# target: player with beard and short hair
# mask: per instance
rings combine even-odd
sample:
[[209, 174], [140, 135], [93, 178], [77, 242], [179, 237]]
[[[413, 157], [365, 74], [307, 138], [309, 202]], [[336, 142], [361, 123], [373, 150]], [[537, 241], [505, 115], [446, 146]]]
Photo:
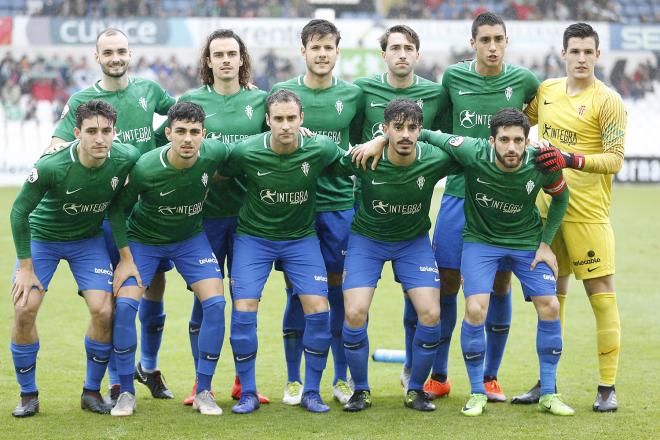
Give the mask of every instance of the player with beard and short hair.
[[[175, 101], [161, 86], [150, 80], [128, 76], [128, 69], [132, 56], [127, 36], [120, 30], [115, 28], [107, 28], [97, 35], [95, 58], [102, 70], [102, 79], [86, 89], [74, 93], [70, 98], [55, 129], [51, 142], [51, 147], [73, 140], [72, 132], [75, 120], [74, 116], [78, 106], [93, 99], [99, 99], [109, 103], [117, 110], [116, 137], [118, 141], [133, 145], [143, 154], [155, 148], [156, 142], [153, 130], [154, 113], [165, 115]], [[163, 262], [160, 267], [150, 287], [141, 301], [140, 321], [142, 325], [141, 338], [141, 355], [136, 371], [136, 379], [147, 386], [155, 398], [172, 399], [173, 395], [165, 383], [157, 364], [158, 353], [161, 343], [165, 319], [164, 306], [162, 300], [165, 287], [165, 272], [172, 268], [171, 262]], [[104, 235], [113, 266], [117, 265], [119, 257], [110, 229], [109, 221], [105, 220], [103, 225]], [[112, 355], [108, 370], [110, 385], [109, 400], [115, 402], [119, 392], [119, 382]]]

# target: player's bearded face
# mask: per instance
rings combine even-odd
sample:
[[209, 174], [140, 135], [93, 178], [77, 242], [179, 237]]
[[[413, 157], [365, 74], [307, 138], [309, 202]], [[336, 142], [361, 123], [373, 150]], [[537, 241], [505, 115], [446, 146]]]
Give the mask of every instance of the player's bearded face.
[[415, 152], [415, 146], [420, 133], [421, 127], [417, 122], [409, 120], [394, 120], [384, 126], [384, 133], [389, 136], [389, 146], [400, 156], [408, 156]]
[[74, 134], [80, 141], [78, 149], [79, 155], [83, 155], [89, 159], [96, 160], [105, 159], [111, 147], [113, 139], [115, 135], [115, 129], [112, 122], [102, 116], [93, 116], [83, 120], [80, 128], [76, 127], [74, 130]]
[[567, 77], [577, 79], [590, 79], [594, 77], [594, 72], [595, 66], [600, 54], [600, 50], [596, 48], [596, 43], [593, 37], [584, 38], [571, 37], [568, 41], [566, 50], [562, 50], [562, 57], [566, 64]]
[[503, 59], [508, 40], [504, 29], [502, 25], [482, 25], [478, 28], [476, 37], [471, 40], [471, 46], [476, 52], [477, 63], [483, 67], [492, 68], [499, 67], [503, 64]]
[[339, 52], [336, 43], [336, 36], [329, 34], [324, 36], [314, 35], [309, 39], [305, 47], [300, 50], [305, 59], [307, 70], [317, 76], [323, 76], [331, 74], [336, 63]]
[[495, 139], [491, 135], [490, 140], [491, 145], [495, 150], [496, 159], [505, 169], [516, 170], [521, 164], [525, 151], [528, 142], [522, 127], [518, 126], [509, 126], [507, 127], [499, 127]]
[[176, 120], [172, 122], [170, 127], [166, 127], [165, 132], [167, 139], [171, 141], [171, 149], [173, 154], [179, 158], [185, 160], [191, 159], [197, 156], [201, 144], [205, 135], [205, 131], [201, 122], [181, 121]]
[[131, 53], [128, 47], [128, 40], [121, 33], [109, 36], [102, 36], [97, 43], [97, 51], [95, 55], [96, 59], [100, 66], [104, 75], [115, 78], [120, 78], [126, 74], [131, 57]]
[[404, 34], [398, 33], [392, 33], [388, 38], [386, 49], [383, 53], [383, 57], [387, 66], [389, 73], [399, 77], [405, 77], [409, 75], [413, 72], [419, 58], [419, 54], [414, 43], [408, 40]]
[[289, 148], [297, 146], [297, 142], [299, 129], [303, 122], [303, 114], [299, 106], [293, 101], [277, 102], [270, 105], [266, 120], [271, 130], [271, 146], [283, 148]]
[[240, 54], [240, 47], [237, 41], [233, 38], [219, 38], [211, 41], [209, 48], [210, 55], [207, 59], [207, 65], [213, 72], [214, 79], [222, 81], [230, 81], [238, 78], [240, 68], [243, 63]]

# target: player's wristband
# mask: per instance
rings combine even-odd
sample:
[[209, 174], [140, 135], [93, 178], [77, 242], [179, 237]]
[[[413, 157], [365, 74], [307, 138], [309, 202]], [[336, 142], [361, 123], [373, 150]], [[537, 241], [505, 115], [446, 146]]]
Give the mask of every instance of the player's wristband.
[[570, 162], [567, 161], [569, 167], [571, 168], [580, 170], [584, 168], [585, 162], [585, 156], [581, 154], [570, 154]]

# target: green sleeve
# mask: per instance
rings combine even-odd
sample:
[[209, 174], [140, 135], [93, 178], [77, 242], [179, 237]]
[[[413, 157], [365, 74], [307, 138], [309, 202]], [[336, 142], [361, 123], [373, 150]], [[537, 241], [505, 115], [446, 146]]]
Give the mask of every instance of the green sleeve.
[[479, 139], [472, 138], [423, 129], [421, 132], [418, 140], [432, 145], [439, 148], [448, 154], [455, 161], [462, 166], [467, 166], [474, 158], [479, 147]]
[[158, 92], [160, 96], [157, 103], [155, 110], [158, 114], [162, 115], [166, 115], [170, 107], [172, 107], [177, 101], [171, 96], [159, 85], [156, 86], [160, 89]]
[[438, 88], [438, 103], [437, 112], [431, 127], [434, 130], [441, 130], [444, 132], [448, 132], [451, 130], [448, 129], [447, 122], [451, 123], [451, 104], [448, 93], [444, 87], [440, 85]]
[[551, 244], [560, 226], [568, 206], [569, 200], [569, 191], [567, 186], [560, 193], [553, 195], [548, 209], [547, 218], [542, 234], [541, 241], [549, 245]]
[[356, 112], [354, 117], [349, 127], [349, 141], [351, 145], [356, 145], [360, 143], [363, 129], [364, 121], [364, 112], [365, 100], [363, 91], [359, 88], [359, 94], [357, 98], [356, 104]]
[[118, 249], [128, 246], [127, 229], [126, 223], [132, 207], [138, 200], [139, 190], [140, 192], [139, 183], [147, 176], [138, 176], [137, 170], [133, 169], [129, 175], [128, 182], [121, 191], [114, 199], [110, 207], [108, 215], [114, 239]]
[[49, 176], [43, 175], [38, 177], [38, 179], [31, 182], [30, 180], [36, 174], [37, 167], [32, 172], [27, 182], [25, 182], [12, 207], [10, 215], [11, 228], [17, 256], [18, 259], [26, 259], [31, 257], [31, 253], [30, 242], [31, 238], [29, 224], [29, 215], [34, 210], [48, 190], [50, 186], [50, 181]]
[[166, 120], [154, 131], [155, 136], [156, 148], [163, 146], [169, 143], [169, 141], [165, 135], [165, 127], [167, 127], [169, 122], [170, 121]]
[[354, 163], [352, 161], [352, 156], [347, 152], [343, 156], [326, 167], [322, 175], [325, 176], [351, 176], [356, 174]]
[[526, 89], [527, 95], [525, 98], [525, 104], [529, 104], [535, 96], [539, 86], [540, 86], [540, 81], [533, 72], [529, 72]]
[[228, 148], [228, 152], [224, 159], [220, 164], [217, 171], [220, 176], [227, 177], [238, 177], [243, 175], [244, 173], [240, 167], [241, 159], [240, 157], [244, 148], [241, 141], [229, 144], [225, 144]]
[[56, 126], [55, 130], [52, 136], [62, 139], [65, 141], [72, 141], [76, 138], [73, 133], [73, 130], [75, 126], [75, 112], [79, 103], [74, 102], [71, 97], [66, 105], [65, 109], [61, 118], [58, 122]]

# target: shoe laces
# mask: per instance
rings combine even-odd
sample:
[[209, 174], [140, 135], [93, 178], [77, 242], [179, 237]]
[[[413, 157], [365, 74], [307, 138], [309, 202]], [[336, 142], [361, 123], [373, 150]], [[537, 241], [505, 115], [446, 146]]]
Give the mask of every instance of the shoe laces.
[[340, 390], [343, 394], [350, 395], [352, 392], [347, 382], [342, 380], [339, 380], [335, 385], [336, 388]]
[[287, 385], [287, 391], [288, 391], [290, 395], [298, 395], [300, 394], [302, 385], [298, 382], [293, 381], [295, 382], [289, 382]]

